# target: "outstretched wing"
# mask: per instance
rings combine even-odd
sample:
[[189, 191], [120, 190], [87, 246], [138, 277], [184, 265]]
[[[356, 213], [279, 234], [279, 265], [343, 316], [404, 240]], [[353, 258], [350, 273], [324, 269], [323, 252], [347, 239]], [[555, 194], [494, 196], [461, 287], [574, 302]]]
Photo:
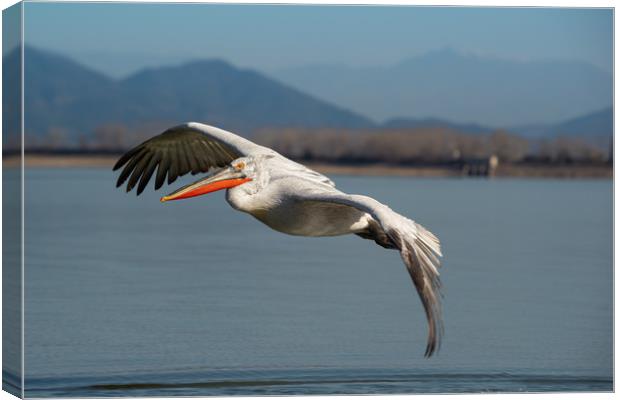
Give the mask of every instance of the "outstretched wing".
[[425, 356], [429, 357], [439, 349], [443, 330], [441, 298], [441, 284], [439, 274], [441, 251], [439, 241], [436, 236], [419, 224], [395, 212], [385, 205], [367, 196], [355, 195], [350, 195], [337, 191], [330, 191], [318, 190], [313, 193], [305, 193], [303, 197], [308, 200], [330, 202], [350, 206], [367, 213], [380, 224], [385, 233], [400, 252], [402, 258], [422, 302], [428, 322], [428, 338]]
[[157, 169], [155, 184], [155, 189], [159, 189], [167, 179], [169, 185], [179, 177], [189, 173], [195, 174], [207, 171], [212, 168], [225, 166], [239, 157], [260, 154], [274, 153], [273, 151], [234, 134], [218, 128], [198, 123], [191, 122], [168, 129], [161, 134], [151, 138], [125, 153], [114, 166], [113, 171], [125, 166], [117, 179], [117, 187], [121, 186], [128, 180], [126, 188], [127, 192], [131, 191], [137, 184], [137, 195], [142, 192]]

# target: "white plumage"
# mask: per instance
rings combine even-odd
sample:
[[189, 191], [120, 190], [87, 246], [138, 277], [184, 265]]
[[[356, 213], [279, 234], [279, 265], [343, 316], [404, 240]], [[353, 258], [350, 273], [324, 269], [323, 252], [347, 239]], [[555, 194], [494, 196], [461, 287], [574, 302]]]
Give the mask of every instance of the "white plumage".
[[227, 189], [226, 200], [234, 209], [248, 213], [273, 229], [287, 234], [305, 236], [330, 236], [353, 234], [369, 239], [386, 248], [398, 249], [424, 305], [429, 328], [426, 356], [432, 355], [439, 347], [443, 332], [439, 272], [441, 251], [438, 239], [422, 226], [392, 210], [387, 206], [367, 196], [342, 193], [330, 179], [265, 147], [221, 129], [198, 123], [192, 122], [172, 128], [132, 149], [119, 160], [114, 169], [125, 166], [118, 179], [117, 187], [128, 180], [127, 191], [138, 185], [137, 194], [141, 192], [157, 169], [155, 188], [160, 188], [167, 177], [170, 184], [179, 176], [189, 173], [211, 172], [215, 168], [219, 168], [207, 177], [163, 197], [162, 201], [175, 200], [200, 195], [216, 190]]

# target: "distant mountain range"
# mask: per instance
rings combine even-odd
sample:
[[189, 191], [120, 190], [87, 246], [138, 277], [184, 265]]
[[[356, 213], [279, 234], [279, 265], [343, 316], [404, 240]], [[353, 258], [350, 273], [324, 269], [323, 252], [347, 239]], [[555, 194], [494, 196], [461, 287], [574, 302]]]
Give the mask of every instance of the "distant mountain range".
[[614, 121], [613, 108], [610, 107], [605, 109], [555, 124], [519, 126], [511, 128], [511, 131], [516, 132], [525, 137], [536, 138], [551, 138], [561, 136], [577, 137], [582, 139], [601, 148], [607, 149], [611, 144], [614, 128]]
[[512, 128], [513, 131], [517, 131], [524, 136], [533, 137], [545, 137], [561, 135], [576, 136], [607, 137], [613, 130], [613, 109], [610, 107], [602, 110], [574, 118], [555, 124], [542, 124], [518, 126]]
[[469, 134], [488, 134], [498, 130], [505, 130], [512, 133], [516, 133], [527, 138], [544, 138], [551, 139], [558, 136], [566, 136], [583, 138], [592, 143], [602, 143], [609, 144], [609, 139], [613, 134], [613, 108], [608, 108], [553, 124], [539, 124], [521, 125], [504, 128], [499, 128], [472, 123], [468, 124], [450, 122], [442, 119], [432, 118], [415, 119], [411, 118], [396, 118], [388, 120], [381, 125], [387, 128], [411, 128], [434, 127], [445, 128]]
[[486, 134], [497, 130], [497, 128], [482, 125], [474, 123], [456, 123], [438, 118], [421, 118], [419, 119], [403, 117], [397, 117], [385, 121], [381, 126], [387, 128], [426, 128], [435, 127], [448, 129], [464, 133], [473, 134]]
[[[229, 129], [249, 133], [264, 126], [337, 127], [356, 128], [373, 126], [370, 119], [300, 92], [252, 70], [239, 69], [223, 61], [217, 60], [197, 61], [177, 66], [145, 69], [122, 80], [115, 80], [78, 64], [69, 58], [30, 47], [25, 48], [25, 97], [26, 133], [34, 136], [47, 134], [52, 129], [62, 129], [71, 139], [90, 134], [98, 126], [108, 123], [120, 123], [130, 126], [157, 121], [176, 123], [192, 120], [203, 121]], [[20, 52], [13, 51], [3, 58], [4, 68], [16, 70]], [[4, 81], [5, 90], [15, 91], [20, 82], [10, 79]]]
[[537, 61], [525, 62], [473, 55], [446, 48], [413, 57], [391, 66], [371, 67], [356, 67], [317, 65], [283, 69], [272, 72], [271, 76], [300, 90], [327, 101], [344, 106], [376, 120], [390, 119], [398, 116], [417, 117], [433, 116], [454, 121], [483, 123], [491, 126], [510, 127], [530, 122], [553, 123], [610, 107], [613, 100], [612, 74], [590, 64], [574, 61]]
[[[131, 127], [155, 123], [165, 126], [191, 120], [206, 122], [250, 136], [259, 129], [269, 127], [324, 127], [353, 129], [441, 127], [471, 134], [489, 133], [498, 129], [491, 124], [457, 123], [440, 118], [410, 118], [421, 113], [416, 107], [419, 102], [404, 96], [389, 98], [380, 90], [394, 88], [404, 78], [403, 88], [411, 72], [383, 76], [374, 81], [367, 75], [366, 89], [374, 86], [378, 93], [360, 94], [360, 101], [386, 100], [384, 106], [402, 112], [403, 117], [389, 119], [381, 123], [342, 107], [340, 103], [325, 101], [252, 70], [237, 68], [221, 60], [202, 60], [175, 66], [144, 69], [124, 79], [116, 80], [85, 67], [64, 56], [26, 46], [25, 53], [25, 104], [26, 132], [28, 136], [42, 137], [54, 130], [61, 131], [73, 145], [82, 137], [92, 135], [95, 129], [105, 124], [116, 123]], [[597, 143], [608, 143], [613, 131], [613, 110], [607, 106], [599, 111], [555, 124], [533, 125], [516, 124], [507, 130], [531, 137], [549, 137], [559, 134], [598, 138]], [[549, 90], [538, 87], [520, 89], [509, 95], [513, 112], [517, 114], [546, 98]], [[468, 102], [479, 107], [499, 97], [510, 84], [498, 84], [498, 94], [485, 91], [468, 93]], [[450, 98], [462, 97], [462, 93], [449, 92], [449, 85], [427, 82], [422, 87], [438, 87], [434, 99], [444, 98], [447, 111], [455, 105]], [[319, 68], [315, 78], [323, 81], [312, 93], [329, 82], [337, 92], [355, 80], [336, 75], [329, 78]], [[590, 92], [612, 91], [610, 81], [608, 87], [588, 90], [576, 83], [569, 91], [596, 104]], [[5, 70], [19, 71], [19, 53], [14, 51], [2, 57]], [[3, 78], [4, 93], [16, 93], [20, 84], [6, 73]], [[18, 121], [5, 114], [4, 129], [17, 130]], [[600, 86], [604, 80], [596, 73], [589, 81], [593, 88]], [[402, 64], [399, 68], [408, 69], [412, 65], [420, 71], [419, 61]], [[5, 111], [16, 106], [5, 97]], [[461, 57], [456, 54], [439, 54], [430, 58], [443, 57]], [[568, 77], [574, 68], [555, 74]], [[542, 93], [537, 98], [527, 99], [538, 89]], [[445, 80], [454, 83], [458, 81], [454, 75]], [[461, 87], [468, 87], [472, 83], [462, 82]], [[556, 103], [565, 102], [566, 98], [558, 98]], [[437, 66], [428, 60], [429, 68]], [[532, 119], [518, 119], [526, 123]], [[590, 67], [581, 66], [589, 73]]]

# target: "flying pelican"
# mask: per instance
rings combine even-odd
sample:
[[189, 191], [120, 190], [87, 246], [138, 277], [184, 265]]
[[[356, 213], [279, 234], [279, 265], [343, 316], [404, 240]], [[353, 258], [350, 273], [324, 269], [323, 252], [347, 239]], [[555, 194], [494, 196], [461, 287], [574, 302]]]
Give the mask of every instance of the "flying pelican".
[[325, 176], [287, 158], [273, 150], [216, 127], [194, 122], [190, 122], [169, 129], [130, 150], [119, 159], [113, 169], [124, 167], [117, 180], [117, 188], [128, 180], [126, 189], [129, 193], [137, 184], [137, 196], [142, 192], [157, 169], [154, 188], [159, 189], [166, 179], [169, 185], [182, 175], [212, 172], [208, 176], [162, 197], [161, 202], [190, 198], [227, 188], [226, 200], [234, 209], [248, 213], [274, 230], [288, 234], [304, 236], [331, 236], [354, 234], [373, 241], [385, 248], [398, 250], [422, 301], [428, 324], [428, 335], [425, 356], [429, 357], [438, 350], [443, 330], [440, 299], [439, 258], [441, 254], [439, 241], [433, 234], [417, 223], [393, 211], [387, 206], [367, 196], [344, 193], [336, 188], [334, 182]]

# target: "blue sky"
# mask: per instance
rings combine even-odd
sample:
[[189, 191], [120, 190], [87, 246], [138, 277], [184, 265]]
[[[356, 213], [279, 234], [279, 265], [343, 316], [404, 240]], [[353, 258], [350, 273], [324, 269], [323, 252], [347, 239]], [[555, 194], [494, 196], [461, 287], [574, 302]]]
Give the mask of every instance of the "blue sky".
[[144, 67], [178, 63], [197, 58], [222, 58], [239, 66], [268, 71], [286, 67], [313, 64], [342, 64], [354, 66], [388, 65], [431, 50], [448, 46], [460, 50], [498, 57], [523, 60], [582, 60], [612, 72], [612, 42], [613, 17], [611, 9], [480, 8], [353, 6], [286, 6], [182, 4], [38, 3], [25, 4], [25, 39], [27, 44], [63, 53], [89, 66], [114, 76], [122, 76]]

